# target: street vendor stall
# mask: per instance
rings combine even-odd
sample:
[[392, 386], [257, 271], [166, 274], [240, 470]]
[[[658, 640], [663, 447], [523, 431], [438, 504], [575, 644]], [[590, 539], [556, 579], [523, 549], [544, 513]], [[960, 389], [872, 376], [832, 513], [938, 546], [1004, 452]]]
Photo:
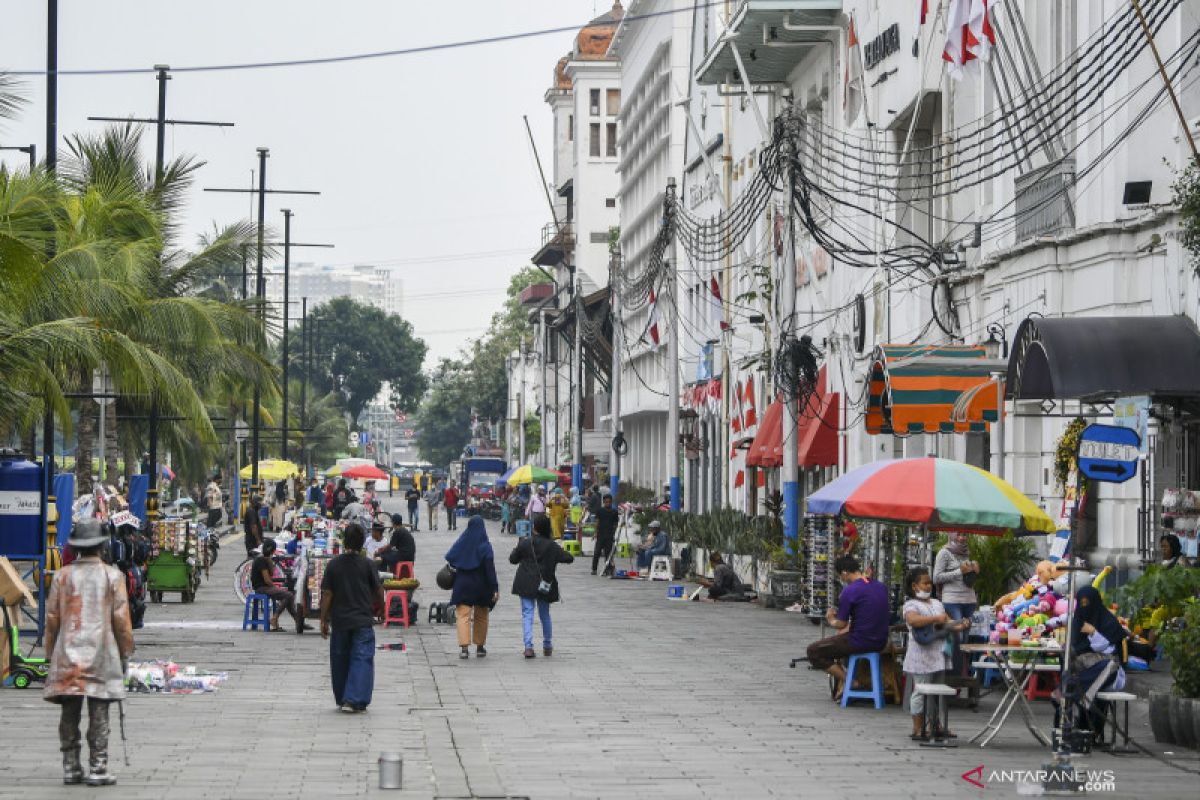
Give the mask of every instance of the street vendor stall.
[[198, 547], [198, 533], [194, 524], [185, 519], [162, 519], [151, 522], [150, 533], [151, 556], [147, 564], [147, 584], [151, 601], [157, 603], [162, 602], [164, 592], [179, 592], [183, 603], [192, 603], [200, 584], [202, 565]]

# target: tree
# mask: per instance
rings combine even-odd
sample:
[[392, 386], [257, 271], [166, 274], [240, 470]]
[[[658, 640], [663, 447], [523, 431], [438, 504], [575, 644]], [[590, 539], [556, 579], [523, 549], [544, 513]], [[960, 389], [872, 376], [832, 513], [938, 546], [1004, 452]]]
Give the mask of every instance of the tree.
[[434, 464], [445, 465], [459, 458], [470, 437], [471, 396], [469, 374], [463, 362], [444, 358], [433, 373], [431, 387], [416, 416], [416, 443], [423, 459]]
[[320, 326], [322, 350], [330, 357], [317, 359], [317, 372], [310, 376], [310, 382], [328, 391], [340, 392], [346, 412], [355, 420], [387, 383], [390, 387], [392, 405], [396, 410], [410, 411], [416, 408], [428, 385], [428, 380], [420, 369], [428, 347], [413, 335], [412, 325], [398, 316], [342, 296], [315, 308], [309, 315]]

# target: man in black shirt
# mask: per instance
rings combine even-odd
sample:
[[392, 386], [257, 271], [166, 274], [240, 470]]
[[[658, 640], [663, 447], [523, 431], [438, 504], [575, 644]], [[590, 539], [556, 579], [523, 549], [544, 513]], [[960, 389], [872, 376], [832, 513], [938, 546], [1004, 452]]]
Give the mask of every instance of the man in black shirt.
[[[603, 558], [606, 563], [611, 554], [614, 543], [615, 534], [619, 521], [619, 514], [613, 507], [613, 497], [609, 493], [602, 498], [600, 510], [596, 513], [596, 539], [593, 557], [591, 574], [596, 575], [599, 562]], [[606, 575], [609, 569], [606, 567]]]
[[341, 712], [360, 713], [367, 709], [373, 692], [375, 638], [372, 626], [377, 615], [376, 608], [383, 612], [384, 595], [376, 567], [362, 553], [366, 534], [360, 525], [351, 523], [343, 534], [344, 553], [331, 559], [325, 570], [321, 586], [321, 636], [330, 640], [331, 681], [336, 704]]
[[350, 504], [357, 501], [355, 494], [347, 487], [345, 479], [339, 479], [338, 486], [332, 496], [332, 504], [331, 511], [334, 519], [341, 519], [343, 510]]
[[261, 515], [261, 497], [257, 495], [252, 495], [245, 511], [243, 522], [245, 534], [245, 546], [248, 558], [253, 555], [253, 551], [263, 543], [263, 529]]
[[294, 593], [274, 583], [273, 576], [275, 565], [271, 558], [276, 549], [276, 541], [268, 538], [262, 543], [262, 554], [254, 560], [251, 570], [251, 581], [254, 592], [271, 597], [274, 612], [271, 616], [270, 631], [282, 631], [278, 623], [283, 610], [287, 610], [294, 619], [297, 634], [302, 634], [308, 627], [304, 622], [303, 610], [296, 605]]
[[421, 496], [420, 491], [415, 487], [410, 487], [406, 493], [407, 506], [409, 518], [409, 522], [414, 532], [418, 531], [419, 515], [418, 507]]
[[396, 564], [403, 562], [415, 562], [415, 540], [411, 533], [405, 528], [401, 515], [393, 514], [391, 518], [392, 522], [391, 535], [388, 543], [378, 550], [376, 560], [378, 568], [383, 571], [390, 572], [394, 571]]

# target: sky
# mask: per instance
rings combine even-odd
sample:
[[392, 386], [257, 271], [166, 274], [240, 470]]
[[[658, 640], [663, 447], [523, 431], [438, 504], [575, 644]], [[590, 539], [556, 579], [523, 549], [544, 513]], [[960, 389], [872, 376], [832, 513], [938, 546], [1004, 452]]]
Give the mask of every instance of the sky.
[[[431, 349], [425, 365], [452, 354], [484, 329], [502, 303], [509, 277], [528, 262], [550, 217], [522, 118], [527, 114], [546, 170], [550, 171], [552, 118], [544, 99], [556, 61], [573, 46], [573, 33], [559, 33], [507, 42], [340, 64], [218, 72], [175, 73], [169, 84], [167, 114], [171, 118], [235, 123], [235, 128], [167, 127], [167, 157], [191, 153], [205, 161], [190, 199], [181, 244], [189, 244], [214, 225], [252, 216], [253, 196], [202, 192], [202, 187], [249, 187], [259, 147], [269, 147], [268, 188], [318, 190], [321, 196], [268, 196], [266, 219], [281, 228], [282, 208], [293, 209], [293, 240], [336, 244], [332, 251], [293, 251], [294, 261], [400, 265], [406, 296], [404, 314]], [[612, 5], [605, 0], [461, 0], [451, 3], [404, 0], [207, 0], [197, 3], [127, 0], [117, 3], [59, 0], [59, 68], [66, 69], [210, 65], [331, 56], [414, 47], [565, 26], [582, 26]], [[154, 117], [158, 95], [153, 73], [124, 76], [60, 76], [58, 90], [59, 150], [65, 135], [104, 128], [88, 115]], [[0, 71], [41, 70], [46, 64], [46, 2], [27, 1], [0, 6]], [[45, 145], [45, 77], [22, 77], [26, 105], [16, 120], [0, 121], [0, 145]], [[23, 167], [26, 154], [0, 150], [0, 161]], [[144, 133], [145, 157], [153, 160], [153, 126]]]

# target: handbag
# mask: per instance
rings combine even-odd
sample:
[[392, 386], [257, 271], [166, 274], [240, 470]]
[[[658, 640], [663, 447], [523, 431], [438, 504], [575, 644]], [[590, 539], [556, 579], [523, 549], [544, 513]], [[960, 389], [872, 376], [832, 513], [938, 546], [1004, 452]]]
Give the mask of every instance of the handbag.
[[911, 634], [913, 639], [920, 645], [929, 645], [948, 636], [950, 632], [949, 627], [938, 622], [937, 624], [911, 628]]
[[456, 575], [456, 569], [447, 563], [436, 573], [436, 582], [439, 587], [444, 590], [452, 590]]
[[537, 556], [532, 536], [528, 541], [534, 561], [537, 574], [539, 578], [539, 583], [537, 589], [538, 596], [547, 597], [552, 593], [553, 588], [553, 584], [545, 580], [540, 569], [540, 563]]

